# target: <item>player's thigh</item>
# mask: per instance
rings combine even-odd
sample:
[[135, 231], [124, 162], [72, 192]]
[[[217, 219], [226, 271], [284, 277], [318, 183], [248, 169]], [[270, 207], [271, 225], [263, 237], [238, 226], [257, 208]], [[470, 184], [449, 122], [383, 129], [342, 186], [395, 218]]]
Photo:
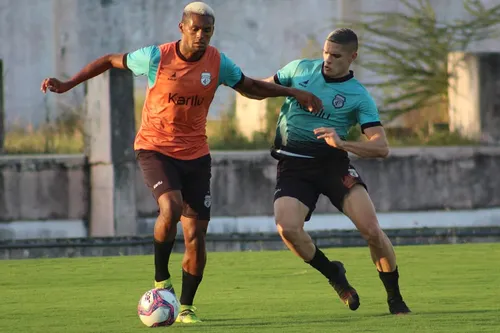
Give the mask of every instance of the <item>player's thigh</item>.
[[343, 204], [343, 213], [352, 221], [365, 239], [375, 238], [382, 233], [378, 222], [374, 205], [365, 187], [359, 184], [355, 184], [349, 191], [349, 192], [344, 199]]
[[211, 183], [211, 158], [209, 154], [198, 159], [190, 161], [185, 161], [182, 178], [182, 193], [184, 202], [182, 216], [188, 218], [195, 219], [199, 221], [209, 221], [211, 212], [212, 201], [210, 185]]
[[309, 207], [296, 198], [287, 196], [277, 198], [274, 203], [274, 208], [275, 220], [277, 227], [280, 232], [287, 229], [299, 229], [303, 227], [307, 217], [310, 211]]
[[327, 189], [323, 193], [329, 198], [333, 205], [347, 216], [355, 225], [365, 239], [377, 239], [381, 235], [381, 231], [377, 219], [374, 206], [368, 194], [366, 185], [357, 171], [352, 165], [348, 165], [345, 169], [332, 174], [325, 183]]
[[175, 223], [178, 222], [181, 216], [183, 208], [183, 201], [182, 194], [180, 190], [169, 190], [160, 195], [158, 199], [158, 213], [164, 217], [170, 220], [175, 220]]
[[319, 196], [319, 192], [315, 188], [313, 184], [296, 177], [280, 177], [277, 183], [274, 196], [274, 207], [275, 221], [279, 229], [291, 229], [303, 227], [305, 221], [309, 220], [315, 208]]
[[[158, 152], [146, 150], [141, 150], [136, 153], [136, 158], [141, 170], [143, 178], [145, 183], [152, 192], [155, 199], [158, 203], [160, 197], [166, 193], [172, 191], [180, 191], [182, 188], [179, 171], [174, 160]], [[170, 196], [163, 196], [162, 202], [165, 202], [165, 198]]]
[[344, 202], [353, 187], [360, 185], [366, 189], [366, 185], [357, 171], [352, 165], [347, 165], [338, 169], [332, 169], [328, 176], [318, 178], [318, 185], [321, 189], [321, 193], [328, 197], [330, 201], [340, 212], [344, 212]]

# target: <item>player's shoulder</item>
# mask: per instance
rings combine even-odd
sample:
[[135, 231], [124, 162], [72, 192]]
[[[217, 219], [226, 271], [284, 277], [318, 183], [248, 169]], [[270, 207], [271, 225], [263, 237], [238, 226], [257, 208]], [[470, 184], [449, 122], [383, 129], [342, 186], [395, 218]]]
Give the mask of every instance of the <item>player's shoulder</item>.
[[306, 70], [313, 70], [319, 68], [317, 67], [321, 68], [323, 61], [320, 59], [297, 59], [291, 62], [297, 66], [297, 69]]
[[152, 45], [152, 47], [156, 47], [155, 46], [160, 50], [163, 51], [174, 51], [175, 53], [177, 42], [175, 41], [171, 41], [173, 42], [169, 42], [161, 44], [156, 45]]
[[154, 53], [158, 53], [160, 50], [161, 45], [154, 44], [150, 44], [150, 45], [141, 46], [133, 51], [128, 52], [128, 54], [136, 53], [136, 54], [140, 53], [149, 55]]
[[371, 95], [367, 88], [355, 77], [354, 77], [347, 81], [346, 82], [349, 90], [354, 93], [355, 93], [361, 96], [359, 97], [364, 97], [371, 98]]
[[230, 57], [228, 56], [226, 52], [222, 51], [215, 47], [209, 46], [210, 49], [213, 54], [217, 54], [220, 57], [221, 61], [225, 61], [228, 60], [232, 61]]
[[307, 74], [310, 75], [316, 72], [321, 73], [322, 60], [318, 59], [297, 59], [290, 62], [286, 65], [287, 69], [293, 71], [294, 76], [298, 75], [302, 76]]

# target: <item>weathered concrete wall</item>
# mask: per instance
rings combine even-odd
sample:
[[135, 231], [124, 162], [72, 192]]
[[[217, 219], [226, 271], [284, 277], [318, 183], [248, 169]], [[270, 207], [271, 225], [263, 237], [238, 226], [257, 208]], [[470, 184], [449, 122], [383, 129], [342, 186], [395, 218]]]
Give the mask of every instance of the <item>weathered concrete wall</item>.
[[[500, 162], [500, 148], [452, 147], [454, 148], [415, 148], [393, 149], [389, 158], [382, 160], [373, 160], [353, 158], [353, 163], [367, 184], [376, 207], [378, 211], [424, 210], [435, 209], [465, 209], [500, 206], [500, 180], [495, 175]], [[231, 152], [213, 154], [213, 206], [214, 216], [272, 215], [272, 200], [275, 182], [275, 160], [271, 158], [267, 152]], [[321, 197], [315, 212], [319, 213], [338, 212], [325, 197]], [[138, 204], [139, 216], [151, 215], [156, 208], [151, 200]], [[139, 198], [145, 198], [149, 195], [142, 185], [138, 183], [137, 188], [142, 188]], [[137, 181], [142, 181], [138, 176]]]
[[[352, 159], [355, 165], [367, 184], [377, 210], [381, 212], [430, 210], [435, 209], [466, 209], [500, 207], [500, 148], [490, 147], [455, 147], [451, 148], [421, 148], [393, 149], [389, 158], [382, 160]], [[62, 219], [87, 219], [88, 205], [88, 178], [86, 162], [82, 156], [37, 156], [27, 157], [5, 156], [0, 158], [0, 221]], [[259, 151], [255, 152], [213, 152], [213, 216], [231, 216], [272, 215], [272, 197], [274, 190], [276, 162], [270, 157], [268, 152]], [[156, 214], [156, 205], [150, 192], [144, 184], [139, 170], [137, 170], [136, 181], [138, 217], [150, 217]], [[316, 213], [337, 212], [327, 199], [321, 197]]]
[[0, 221], [23, 220], [70, 219], [86, 219], [88, 210], [88, 175], [85, 161], [82, 156], [48, 155], [38, 155], [36, 156], [0, 156]]
[[[122, 0], [118, 1], [86, 0], [0, 0], [0, 57], [4, 62], [7, 86], [5, 91], [7, 123], [11, 123], [17, 120], [36, 123], [44, 119], [46, 108], [57, 101], [70, 108], [83, 102], [83, 89], [75, 89], [73, 93], [61, 96], [41, 94], [38, 88], [42, 79], [47, 76], [69, 77], [86, 63], [99, 56], [109, 52], [126, 52], [150, 44], [174, 40], [179, 37], [177, 26], [183, 8], [190, 0]], [[279, 1], [259, 0], [205, 0], [216, 10], [217, 26], [212, 44], [229, 55], [249, 76], [264, 77], [272, 75], [281, 66], [294, 59], [301, 57], [310, 37], [322, 41], [338, 20], [359, 18], [360, 11], [401, 10], [402, 6], [398, 0], [283, 0]], [[431, 0], [439, 19], [451, 19], [467, 16], [458, 0]], [[226, 108], [225, 104], [232, 93], [229, 88], [220, 88], [211, 111], [211, 115]], [[489, 52], [500, 51], [499, 39], [486, 41], [470, 47], [475, 51]], [[371, 80], [370, 73], [356, 67], [356, 74], [364, 83]], [[499, 0], [481, 0], [487, 6], [497, 4]]]

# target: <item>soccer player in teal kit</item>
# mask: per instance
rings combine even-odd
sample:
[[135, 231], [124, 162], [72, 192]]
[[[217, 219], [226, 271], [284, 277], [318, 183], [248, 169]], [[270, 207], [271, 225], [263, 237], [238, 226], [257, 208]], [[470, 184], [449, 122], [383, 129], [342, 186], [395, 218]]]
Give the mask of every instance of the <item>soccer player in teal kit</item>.
[[[303, 227], [310, 218], [320, 194], [326, 195], [334, 206], [350, 218], [369, 245], [371, 256], [387, 292], [389, 309], [392, 314], [410, 313], [400, 292], [398, 268], [392, 244], [379, 225], [373, 204], [367, 192], [366, 186], [354, 167], [349, 164], [348, 152], [367, 158], [385, 158], [390, 151], [374, 100], [350, 70], [350, 65], [357, 58], [358, 38], [351, 29], [337, 29], [330, 34], [324, 44], [323, 59], [313, 60], [296, 60], [289, 63], [266, 81], [289, 87], [299, 88], [313, 93], [323, 101], [324, 109], [316, 115], [303, 109], [294, 98], [288, 97], [281, 108], [272, 155], [278, 160], [277, 181], [274, 198], [274, 209], [277, 228], [284, 242], [291, 251], [324, 275], [342, 300], [352, 310], [356, 310], [360, 304], [358, 293], [348, 282], [344, 265], [338, 261], [330, 261], [314, 243]], [[356, 124], [360, 125], [368, 140], [364, 142], [350, 142], [345, 140], [349, 129]]]

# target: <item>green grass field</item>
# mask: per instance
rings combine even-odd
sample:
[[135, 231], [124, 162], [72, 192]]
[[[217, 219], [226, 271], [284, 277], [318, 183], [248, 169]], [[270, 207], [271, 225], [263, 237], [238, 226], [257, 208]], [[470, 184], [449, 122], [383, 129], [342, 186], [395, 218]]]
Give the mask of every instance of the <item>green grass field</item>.
[[[175, 324], [171, 327], [152, 329], [156, 331], [187, 332], [446, 332], [500, 332], [500, 244], [468, 244], [461, 245], [397, 247], [401, 276], [400, 281], [405, 298], [413, 313], [407, 316], [393, 316], [388, 314], [384, 291], [366, 248], [329, 249], [325, 251], [330, 258], [342, 260], [346, 265], [351, 282], [361, 295], [361, 307], [355, 312], [351, 312], [342, 304], [322, 276], [288, 252], [210, 253], [208, 267], [196, 300], [203, 323], [193, 326]], [[48, 332], [52, 333], [103, 332], [138, 332], [152, 330], [142, 325], [136, 313], [137, 303], [142, 293], [151, 287], [153, 267], [152, 256], [120, 257], [0, 261], [0, 333]], [[180, 292], [180, 255], [174, 254], [171, 265], [176, 289]]]

